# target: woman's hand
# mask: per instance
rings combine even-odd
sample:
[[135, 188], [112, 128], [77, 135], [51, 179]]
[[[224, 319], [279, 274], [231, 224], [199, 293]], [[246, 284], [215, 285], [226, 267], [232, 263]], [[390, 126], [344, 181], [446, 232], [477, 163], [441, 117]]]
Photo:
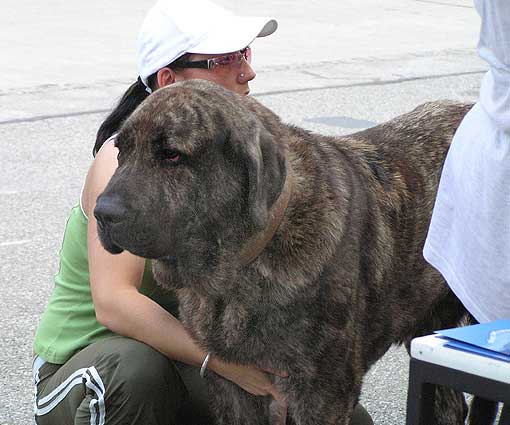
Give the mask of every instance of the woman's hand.
[[277, 389], [270, 378], [271, 374], [283, 378], [288, 377], [288, 373], [284, 372], [266, 369], [260, 369], [254, 366], [248, 366], [231, 363], [226, 363], [215, 357], [211, 357], [209, 364], [209, 368], [216, 373], [233, 382], [244, 390], [256, 396], [272, 396], [276, 405], [272, 404], [272, 424], [277, 425], [285, 425], [286, 421], [287, 406], [285, 398]]

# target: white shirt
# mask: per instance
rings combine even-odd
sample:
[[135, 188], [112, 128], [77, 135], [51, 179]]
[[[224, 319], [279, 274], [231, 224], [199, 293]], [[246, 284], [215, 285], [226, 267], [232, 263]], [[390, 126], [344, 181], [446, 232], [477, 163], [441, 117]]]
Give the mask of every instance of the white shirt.
[[490, 71], [483, 77], [478, 104], [466, 115], [455, 135], [444, 165], [431, 223], [424, 250], [425, 259], [439, 270], [462, 303], [480, 323], [510, 317], [510, 0], [475, 0], [475, 5], [482, 19], [479, 47], [479, 55], [489, 64]]

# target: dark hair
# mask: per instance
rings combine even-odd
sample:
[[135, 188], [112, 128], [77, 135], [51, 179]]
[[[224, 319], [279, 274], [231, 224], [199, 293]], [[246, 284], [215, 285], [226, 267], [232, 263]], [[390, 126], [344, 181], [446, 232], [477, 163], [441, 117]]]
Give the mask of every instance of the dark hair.
[[[95, 144], [93, 150], [93, 156], [95, 156], [105, 141], [117, 132], [123, 123], [131, 114], [149, 95], [140, 77], [133, 83], [123, 95], [114, 109], [106, 118], [100, 126], [97, 132]], [[148, 84], [153, 92], [157, 87], [157, 72], [148, 77]], [[171, 68], [174, 63], [185, 61], [189, 58], [190, 54], [186, 53], [170, 64], [165, 66]]]
[[139, 77], [134, 84], [132, 84], [122, 96], [117, 105], [101, 124], [97, 132], [95, 144], [93, 150], [93, 156], [95, 156], [105, 141], [110, 137], [117, 132], [122, 124], [131, 114], [143, 100], [147, 98], [150, 94], [146, 91], [146, 87]]

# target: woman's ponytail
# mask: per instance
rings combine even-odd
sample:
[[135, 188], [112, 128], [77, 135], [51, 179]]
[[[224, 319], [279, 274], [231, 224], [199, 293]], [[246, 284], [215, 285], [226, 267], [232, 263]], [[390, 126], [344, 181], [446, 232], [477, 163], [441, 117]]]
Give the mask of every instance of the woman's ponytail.
[[124, 94], [115, 108], [102, 123], [97, 132], [95, 144], [93, 150], [93, 156], [95, 156], [105, 141], [119, 130], [123, 123], [131, 114], [149, 95], [143, 83], [139, 77], [136, 82], [132, 84]]

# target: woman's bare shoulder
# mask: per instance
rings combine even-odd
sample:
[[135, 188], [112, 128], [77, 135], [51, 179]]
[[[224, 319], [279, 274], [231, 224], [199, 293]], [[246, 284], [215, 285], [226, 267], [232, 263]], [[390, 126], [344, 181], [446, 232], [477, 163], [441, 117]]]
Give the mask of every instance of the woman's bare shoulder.
[[81, 202], [85, 213], [89, 218], [95, 206], [97, 197], [102, 193], [115, 171], [118, 165], [117, 159], [118, 151], [114, 144], [114, 139], [110, 139], [103, 144], [103, 145], [96, 155], [88, 171], [83, 189]]

